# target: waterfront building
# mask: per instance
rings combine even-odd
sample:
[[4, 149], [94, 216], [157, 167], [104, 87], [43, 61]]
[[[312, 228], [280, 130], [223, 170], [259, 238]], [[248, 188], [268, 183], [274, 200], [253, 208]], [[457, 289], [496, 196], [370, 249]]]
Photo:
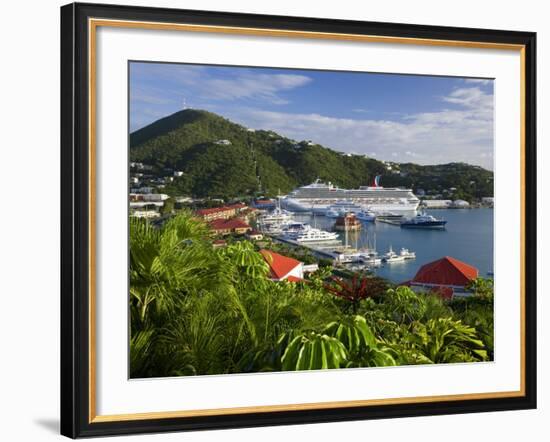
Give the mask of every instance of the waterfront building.
[[478, 277], [478, 269], [453, 257], [446, 256], [442, 258], [424, 265], [420, 268], [413, 279], [402, 284], [408, 286], [415, 291], [422, 292], [432, 292], [446, 299], [451, 299], [456, 296], [468, 296], [472, 294], [466, 288], [470, 283]]
[[170, 197], [166, 194], [141, 193], [130, 193], [129, 196], [129, 200], [132, 202], [162, 202], [168, 199]]
[[335, 230], [340, 231], [357, 231], [361, 230], [362, 226], [361, 222], [357, 218], [354, 214], [350, 213], [337, 218], [334, 227]]
[[149, 219], [156, 218], [160, 217], [160, 213], [158, 211], [154, 210], [133, 210], [130, 212], [130, 216], [132, 217]]
[[238, 218], [228, 219], [229, 220], [221, 219], [215, 219], [209, 223], [210, 228], [218, 235], [225, 235], [233, 233], [240, 234], [244, 234], [248, 232], [252, 231], [252, 227], [243, 220]]
[[445, 209], [450, 208], [452, 204], [452, 200], [431, 199], [426, 199], [422, 201], [422, 204], [425, 208], [430, 209]]
[[467, 201], [458, 199], [460, 200], [457, 200], [453, 201], [452, 206], [452, 207], [457, 208], [469, 208], [470, 206], [470, 205]]
[[274, 281], [281, 281], [286, 280], [292, 282], [300, 282], [303, 278], [303, 263], [297, 260], [274, 252], [263, 248], [260, 252], [266, 262], [269, 266], [270, 270], [269, 278]]
[[[218, 219], [228, 219], [235, 216], [241, 209], [241, 205], [230, 205], [232, 206], [227, 206], [211, 208], [202, 209], [195, 211], [196, 215], [200, 217], [206, 221], [210, 221]], [[243, 204], [244, 208], [247, 206]]]

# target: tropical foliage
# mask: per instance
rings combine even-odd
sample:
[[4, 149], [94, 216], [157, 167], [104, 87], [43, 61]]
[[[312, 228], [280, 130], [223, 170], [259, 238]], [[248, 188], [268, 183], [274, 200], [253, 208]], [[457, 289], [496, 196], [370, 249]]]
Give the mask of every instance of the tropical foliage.
[[245, 241], [235, 242], [222, 249], [213, 248], [208, 227], [185, 211], [156, 228], [143, 219], [130, 220], [130, 308], [131, 318], [130, 363], [131, 378], [291, 370], [302, 370], [480, 361], [491, 360], [493, 356], [493, 305], [492, 284], [480, 279], [472, 285], [475, 296], [446, 302], [430, 294], [416, 293], [405, 287], [392, 288], [386, 282], [369, 275], [347, 278], [333, 278], [330, 268], [324, 267], [301, 283], [275, 282], [268, 279], [268, 265], [252, 243]]

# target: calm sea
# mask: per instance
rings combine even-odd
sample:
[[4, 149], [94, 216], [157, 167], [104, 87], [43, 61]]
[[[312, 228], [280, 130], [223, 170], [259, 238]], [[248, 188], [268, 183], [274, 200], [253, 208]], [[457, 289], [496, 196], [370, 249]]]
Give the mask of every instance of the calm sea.
[[[403, 246], [416, 253], [416, 259], [392, 264], [383, 265], [375, 270], [377, 274], [394, 282], [402, 282], [412, 278], [422, 265], [445, 256], [451, 256], [472, 265], [478, 269], [480, 276], [486, 277], [488, 272], [493, 272], [493, 209], [484, 208], [482, 209], [463, 209], [435, 210], [427, 212], [438, 218], [445, 218], [448, 222], [445, 230], [402, 229], [398, 226], [382, 223], [363, 223], [363, 231], [348, 233], [348, 244], [354, 247], [366, 247], [373, 244], [376, 239], [376, 249], [379, 254], [386, 253], [391, 245], [396, 254]], [[326, 230], [331, 230], [335, 220], [322, 216], [300, 215], [296, 214], [295, 219], [299, 221], [306, 222]], [[343, 233], [339, 236], [343, 242], [345, 238]]]

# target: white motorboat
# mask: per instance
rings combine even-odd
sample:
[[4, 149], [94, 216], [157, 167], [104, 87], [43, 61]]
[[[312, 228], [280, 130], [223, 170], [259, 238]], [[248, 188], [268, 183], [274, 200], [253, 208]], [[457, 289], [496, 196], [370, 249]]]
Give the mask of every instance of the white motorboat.
[[382, 260], [375, 251], [369, 251], [367, 252], [362, 252], [361, 255], [361, 261], [366, 264], [374, 266], [378, 266], [382, 264]]
[[361, 211], [355, 214], [357, 219], [361, 221], [368, 222], [374, 222], [376, 218], [376, 214], [375, 213], [368, 210], [361, 210]]
[[334, 232], [330, 232], [315, 228], [310, 227], [302, 231], [297, 234], [295, 238], [296, 242], [322, 242], [333, 241], [338, 240], [338, 234]]
[[404, 257], [404, 259], [415, 259], [416, 257], [415, 252], [410, 251], [406, 248], [401, 248], [399, 255], [400, 256]]
[[389, 251], [383, 255], [383, 262], [390, 264], [391, 263], [404, 262], [406, 258], [403, 256], [394, 252], [391, 245], [390, 246]]

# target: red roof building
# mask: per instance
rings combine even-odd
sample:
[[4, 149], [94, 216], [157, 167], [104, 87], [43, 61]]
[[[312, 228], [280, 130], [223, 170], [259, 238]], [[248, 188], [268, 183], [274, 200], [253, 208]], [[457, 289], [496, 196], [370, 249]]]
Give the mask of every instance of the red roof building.
[[206, 221], [210, 221], [220, 219], [227, 219], [233, 217], [248, 207], [245, 203], [236, 203], [231, 205], [219, 207], [200, 209], [196, 211], [196, 215], [200, 217]]
[[208, 223], [210, 227], [216, 234], [226, 235], [232, 233], [243, 234], [248, 232], [252, 230], [251, 226], [241, 219], [238, 218], [228, 219], [229, 220], [221, 219], [216, 219]]
[[277, 281], [287, 280], [293, 282], [300, 282], [303, 278], [303, 263], [295, 259], [264, 249], [265, 250], [260, 250], [260, 252], [269, 266], [270, 268], [270, 279]]
[[416, 274], [414, 278], [405, 284], [414, 289], [417, 288], [423, 290], [428, 290], [436, 293], [446, 299], [450, 299], [454, 296], [463, 296], [471, 294], [465, 288], [470, 282], [478, 277], [478, 269], [470, 265], [451, 257], [447, 256], [436, 261], [423, 265]]

